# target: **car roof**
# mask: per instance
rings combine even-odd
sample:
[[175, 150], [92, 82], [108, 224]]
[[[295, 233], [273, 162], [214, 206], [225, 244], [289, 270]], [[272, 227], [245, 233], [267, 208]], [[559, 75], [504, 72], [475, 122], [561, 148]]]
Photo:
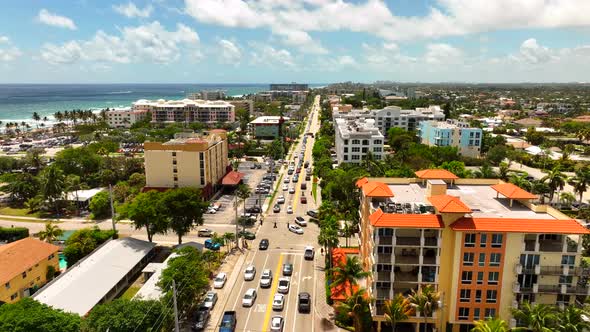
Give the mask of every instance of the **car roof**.
[[255, 269], [255, 266], [253, 265], [249, 265], [245, 268], [248, 269]]
[[307, 246], [306, 245], [305, 250], [314, 250], [314, 247], [312, 246]]
[[208, 291], [206, 294], [206, 296], [212, 296], [216, 295], [216, 292], [212, 291]]
[[310, 296], [310, 294], [306, 292], [302, 292], [300, 293], [299, 294], [299, 298], [309, 298]]
[[226, 276], [226, 273], [225, 272], [221, 272], [217, 274], [217, 278], [218, 277]]
[[249, 288], [246, 292], [246, 294], [250, 294], [250, 295], [254, 293], [255, 291], [256, 293], [256, 289], [254, 288]]
[[272, 318], [272, 322], [275, 323], [277, 323], [283, 320], [284, 319], [280, 316], [273, 316]]
[[279, 293], [276, 293], [273, 298], [284, 298], [284, 295]]

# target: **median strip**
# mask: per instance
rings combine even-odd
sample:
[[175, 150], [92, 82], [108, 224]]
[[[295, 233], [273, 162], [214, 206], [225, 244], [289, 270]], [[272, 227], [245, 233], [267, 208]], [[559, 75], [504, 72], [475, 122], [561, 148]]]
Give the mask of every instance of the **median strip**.
[[272, 285], [270, 289], [271, 290], [269, 298], [267, 305], [266, 310], [263, 326], [261, 331], [267, 331], [271, 316], [272, 310], [272, 305], [274, 294], [276, 293], [278, 286], [278, 280], [280, 276], [283, 259], [283, 254], [280, 254], [278, 263], [273, 277], [273, 281]]

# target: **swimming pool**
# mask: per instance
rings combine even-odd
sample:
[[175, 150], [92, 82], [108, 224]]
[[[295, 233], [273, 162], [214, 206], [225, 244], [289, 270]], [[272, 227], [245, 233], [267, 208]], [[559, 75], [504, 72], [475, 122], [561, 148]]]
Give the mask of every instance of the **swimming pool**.
[[59, 266], [60, 270], [64, 270], [67, 266], [67, 262], [64, 254], [62, 253], [60, 253], [58, 254], [59, 258]]

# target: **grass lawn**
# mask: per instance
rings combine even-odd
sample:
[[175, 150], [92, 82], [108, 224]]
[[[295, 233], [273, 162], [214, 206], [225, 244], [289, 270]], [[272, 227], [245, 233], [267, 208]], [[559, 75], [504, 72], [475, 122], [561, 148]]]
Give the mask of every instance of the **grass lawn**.
[[39, 215], [40, 216], [38, 212], [30, 214], [29, 213], [29, 209], [25, 208], [24, 208], [23, 208], [2, 207], [1, 209], [0, 207], [0, 214], [2, 215], [17, 216], [22, 217], [39, 218]]
[[[312, 185], [312, 195], [315, 203], [317, 200], [317, 189], [318, 183], [314, 181]], [[315, 177], [312, 179], [315, 180]]]
[[122, 299], [126, 299], [131, 300], [135, 294], [139, 291], [140, 287], [131, 285], [121, 296]]

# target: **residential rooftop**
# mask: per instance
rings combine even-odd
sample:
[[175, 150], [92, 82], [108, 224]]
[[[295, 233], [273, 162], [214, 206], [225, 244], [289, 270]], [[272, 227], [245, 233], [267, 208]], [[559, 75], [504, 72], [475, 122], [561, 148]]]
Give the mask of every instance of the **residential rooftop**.
[[58, 246], [45, 242], [36, 239], [31, 237], [29, 237], [0, 246], [0, 285], [3, 285], [8, 282], [13, 278], [37, 264], [41, 261], [48, 258], [51, 254], [55, 254], [59, 250]]
[[194, 100], [190, 99], [174, 100], [166, 100], [162, 99], [156, 100], [151, 100], [141, 99], [133, 103], [133, 108], [139, 108], [144, 106], [166, 108], [174, 108], [191, 107], [189, 106], [198, 107], [235, 107], [227, 101], [221, 100]]
[[[281, 117], [279, 116], [260, 116], [249, 123], [252, 124], [278, 124]], [[285, 122], [290, 120], [290, 118], [288, 117], [282, 117]]]
[[384, 137], [379, 130], [379, 128], [375, 126], [375, 121], [372, 119], [362, 119], [348, 120], [339, 118], [335, 120], [336, 126], [336, 130], [339, 131], [341, 138], [346, 139], [356, 137], [366, 137], [368, 136], [376, 138], [382, 138]]

